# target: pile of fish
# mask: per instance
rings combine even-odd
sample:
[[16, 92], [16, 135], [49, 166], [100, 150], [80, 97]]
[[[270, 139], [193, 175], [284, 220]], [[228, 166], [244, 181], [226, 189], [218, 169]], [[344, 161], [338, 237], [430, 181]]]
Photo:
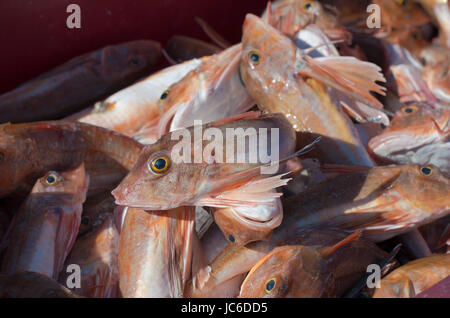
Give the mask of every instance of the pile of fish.
[[[215, 44], [179, 35], [172, 37], [164, 48], [157, 42], [142, 40], [110, 46], [74, 59], [0, 96], [0, 297], [415, 297], [450, 275], [450, 11], [447, 1], [429, 0], [318, 1], [304, 0], [280, 0], [268, 3], [263, 15], [246, 14], [240, 43], [232, 45], [204, 20], [196, 19]], [[367, 23], [369, 4], [381, 10], [380, 28], [370, 28]], [[172, 65], [155, 73], [150, 72], [163, 54]], [[203, 138], [188, 140], [179, 160], [181, 137], [194, 136], [199, 132]], [[213, 146], [213, 151], [197, 160], [196, 154]], [[379, 269], [379, 280], [371, 280], [372, 268]], [[245, 131], [244, 135], [227, 135], [230, 129]]]

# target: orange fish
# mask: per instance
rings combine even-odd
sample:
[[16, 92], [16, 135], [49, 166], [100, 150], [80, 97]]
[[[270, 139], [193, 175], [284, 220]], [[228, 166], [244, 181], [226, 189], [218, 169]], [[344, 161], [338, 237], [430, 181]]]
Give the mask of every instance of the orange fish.
[[[157, 143], [146, 146], [133, 169], [113, 192], [117, 204], [146, 209], [168, 209], [188, 205], [223, 207], [267, 204], [273, 198], [281, 195], [271, 190], [286, 183], [288, 179], [281, 179], [282, 175], [270, 177], [261, 174], [262, 160], [261, 151], [267, 154], [269, 150], [258, 147], [258, 138], [268, 138], [266, 147], [274, 149], [273, 154], [277, 151], [274, 147], [278, 147], [279, 158], [283, 159], [293, 154], [295, 145], [295, 135], [289, 123], [281, 114], [270, 114], [262, 115], [257, 112], [250, 112], [236, 117], [200, 126], [195, 126], [172, 132], [163, 136]], [[221, 146], [210, 149], [214, 154], [207, 154], [208, 141], [199, 139], [211, 127], [222, 141]], [[245, 146], [245, 150], [233, 151], [230, 147], [232, 141], [234, 146], [240, 144]], [[236, 132], [235, 128], [247, 130], [246, 134], [240, 135], [229, 134], [230, 130]], [[180, 145], [188, 147], [182, 151], [184, 157], [177, 158], [180, 152]], [[173, 138], [181, 132], [185, 135]], [[249, 134], [257, 138], [245, 138]], [[274, 145], [268, 145], [273, 137]], [[306, 151], [302, 149], [297, 154]]]
[[437, 166], [443, 173], [450, 174], [450, 145], [449, 141], [450, 133], [450, 108], [445, 106], [431, 105], [424, 103], [415, 103], [409, 104], [397, 111], [390, 125], [377, 136], [371, 139], [368, 146], [371, 152], [375, 154], [379, 158], [400, 164], [431, 164]]
[[414, 260], [396, 269], [385, 277], [381, 279], [380, 288], [376, 288], [373, 297], [376, 298], [408, 298], [413, 297], [437, 283], [450, 275], [450, 254], [438, 254]]
[[7, 238], [9, 243], [4, 255], [2, 266], [2, 273], [11, 274], [21, 271], [31, 271], [43, 274], [56, 279], [62, 269], [65, 260], [75, 241], [81, 221], [82, 205], [86, 197], [86, 193], [89, 181], [89, 177], [85, 174], [84, 163], [73, 170], [62, 172], [51, 171], [37, 181], [29, 195], [13, 219]]
[[[361, 98], [367, 105], [375, 103], [379, 108], [379, 103], [365, 88], [377, 89], [378, 85], [372, 82], [373, 78], [382, 79], [382, 75], [378, 73], [378, 67], [370, 63], [364, 62], [348, 57], [327, 57], [311, 58], [306, 55], [299, 57], [299, 52], [292, 41], [254, 15], [248, 14], [244, 23], [243, 32], [243, 51], [241, 63], [241, 73], [249, 93], [261, 108], [271, 112], [280, 112], [284, 114], [295, 130], [322, 136], [321, 142], [318, 147], [324, 157], [335, 163], [348, 164], [373, 165], [373, 162], [362, 145], [353, 125], [340, 108], [340, 106], [333, 103], [325, 85], [342, 90], [344, 81], [340, 81], [342, 70], [331, 70], [318, 61], [328, 61], [332, 64], [356, 73], [355, 78], [361, 79], [361, 88], [351, 80], [344, 82], [353, 87], [351, 96], [371, 96], [368, 100]], [[312, 78], [305, 79], [303, 70]], [[315, 74], [310, 74], [307, 69], [311, 70]], [[344, 61], [342, 65], [338, 63]]]
[[358, 232], [349, 235], [343, 231], [330, 231], [329, 235], [335, 241], [324, 245], [320, 244], [312, 246], [304, 245], [288, 245], [277, 247], [258, 262], [249, 272], [241, 287], [239, 298], [288, 298], [293, 297], [298, 298], [321, 297], [339, 297], [365, 274], [369, 264], [377, 264], [385, 257], [386, 253], [378, 248], [375, 244], [363, 239], [358, 238]]

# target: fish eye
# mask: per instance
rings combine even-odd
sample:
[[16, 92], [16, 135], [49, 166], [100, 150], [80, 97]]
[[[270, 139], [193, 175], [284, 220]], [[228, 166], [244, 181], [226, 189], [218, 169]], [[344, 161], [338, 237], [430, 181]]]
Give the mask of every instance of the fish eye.
[[265, 285], [265, 291], [266, 293], [270, 293], [272, 291], [276, 284], [276, 278], [272, 278], [268, 280]]
[[425, 167], [421, 167], [420, 170], [421, 174], [425, 176], [431, 176], [433, 173], [433, 168], [429, 166], [423, 166]]
[[233, 235], [231, 234], [229, 234], [228, 237], [229, 241], [233, 243], [235, 242], [235, 239]]
[[314, 5], [310, 2], [307, 2], [304, 6], [304, 8], [308, 10], [312, 8], [313, 6]]
[[56, 175], [52, 174], [48, 175], [45, 179], [45, 183], [48, 185], [54, 185], [52, 184], [56, 183], [57, 179]]
[[254, 51], [250, 51], [248, 55], [249, 58], [252, 64], [256, 65], [260, 63], [260, 54], [258, 52]]
[[407, 4], [407, 0], [396, 0], [397, 4], [404, 6]]
[[168, 169], [169, 165], [169, 159], [165, 156], [161, 156], [152, 160], [150, 164], [149, 163], [150, 168], [153, 172], [158, 174], [162, 173]]
[[83, 217], [81, 221], [81, 224], [86, 225], [90, 224], [89, 223], [89, 218], [87, 217]]
[[406, 114], [411, 114], [417, 111], [418, 110], [417, 106], [413, 105], [409, 105], [411, 106], [406, 106], [402, 108], [402, 112]]
[[412, 36], [413, 38], [417, 40], [420, 39], [420, 33], [417, 31], [413, 33]]
[[161, 101], [165, 100], [168, 96], [169, 92], [169, 90], [167, 90], [163, 92], [160, 97], [160, 101]]

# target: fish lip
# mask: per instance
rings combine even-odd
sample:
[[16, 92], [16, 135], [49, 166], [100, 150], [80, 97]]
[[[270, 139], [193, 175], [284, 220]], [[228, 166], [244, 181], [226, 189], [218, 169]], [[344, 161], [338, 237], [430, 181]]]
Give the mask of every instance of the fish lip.
[[153, 204], [153, 202], [149, 205], [150, 204], [138, 203], [139, 202], [134, 203], [129, 201], [117, 199], [116, 198], [115, 203], [116, 205], [121, 206], [138, 209], [147, 210], [166, 210], [170, 208], [171, 207], [167, 207], [160, 205]]

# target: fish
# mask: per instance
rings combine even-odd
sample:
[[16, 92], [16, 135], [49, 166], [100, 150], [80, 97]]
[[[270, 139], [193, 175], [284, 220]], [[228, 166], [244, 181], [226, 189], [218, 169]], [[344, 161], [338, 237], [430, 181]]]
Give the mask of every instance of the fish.
[[282, 112], [296, 131], [305, 132], [314, 136], [318, 135], [322, 137], [321, 142], [317, 147], [324, 159], [331, 163], [369, 165], [375, 164], [363, 146], [351, 121], [342, 110], [339, 105], [335, 105], [327, 92], [327, 86], [334, 86], [327, 83], [322, 83], [319, 79], [309, 78], [305, 79], [297, 74], [300, 69], [295, 65], [305, 62], [297, 59], [297, 50], [292, 41], [254, 15], [248, 14], [243, 27], [243, 52], [241, 60], [241, 73], [248, 92], [262, 109], [272, 113]]
[[93, 220], [93, 223], [99, 223], [92, 230], [77, 238], [64, 264], [63, 269], [59, 276], [59, 282], [64, 285], [69, 280], [72, 273], [69, 269], [71, 264], [77, 264], [80, 268], [80, 288], [73, 287], [72, 291], [80, 295], [91, 298], [113, 298], [117, 297], [119, 280], [118, 263], [119, 239], [119, 232], [116, 227], [113, 213], [109, 210], [103, 218], [98, 217], [98, 220]]
[[125, 298], [183, 297], [184, 285], [191, 273], [192, 249], [192, 238], [194, 226], [195, 211], [193, 207], [179, 207], [166, 211], [145, 211], [140, 209], [128, 208], [120, 235], [119, 254], [119, 283], [121, 296]]
[[370, 140], [368, 145], [369, 151], [382, 160], [399, 164], [418, 164], [425, 165], [429, 164], [437, 166], [445, 175], [450, 175], [450, 108], [444, 105], [424, 103], [409, 103], [396, 112], [391, 124], [378, 135], [374, 137]]
[[161, 52], [160, 43], [149, 40], [138, 40], [109, 46], [77, 57], [39, 76], [0, 96], [0, 123], [10, 122], [14, 123], [60, 119], [82, 109], [118, 90], [129, 85], [134, 81], [147, 74], [159, 59]]
[[433, 19], [434, 23], [439, 27], [439, 41], [448, 48], [450, 48], [450, 10], [448, 0], [417, 0]]
[[[25, 184], [34, 184], [35, 180], [50, 170], [66, 170], [84, 162], [88, 173], [92, 174], [90, 184], [103, 191], [116, 186], [126, 174], [134, 165], [142, 149], [143, 145], [133, 139], [103, 128], [87, 124], [59, 121], [50, 121], [19, 124], [0, 124], [0, 197], [6, 196]], [[101, 174], [102, 170], [107, 174]]]
[[143, 127], [152, 123], [156, 124], [161, 116], [160, 110], [158, 107], [158, 102], [161, 96], [171, 84], [177, 82], [184, 77], [187, 73], [196, 68], [202, 63], [202, 59], [193, 59], [189, 61], [168, 67], [141, 80], [115, 93], [104, 100], [96, 103], [93, 110], [82, 117], [77, 121], [102, 127], [129, 135], [133, 135]]
[[158, 103], [159, 107], [164, 114], [158, 123], [159, 137], [170, 131], [194, 125], [194, 120], [200, 120], [205, 123], [227, 118], [248, 111], [254, 104], [252, 98], [248, 95], [247, 91], [241, 81], [239, 73], [239, 65], [241, 50], [241, 45], [237, 44], [219, 53], [206, 58], [201, 65], [188, 73], [179, 81], [171, 85], [162, 96]]
[[373, 243], [367, 240], [359, 239], [359, 232], [350, 234], [337, 230], [332, 236], [339, 242], [325, 245], [319, 244], [315, 246], [295, 245], [284, 245], [275, 248], [255, 265], [250, 271], [242, 284], [239, 296], [241, 298], [283, 298], [340, 297], [366, 272], [368, 265], [380, 262], [386, 254]]
[[58, 283], [57, 281], [45, 275], [34, 272], [21, 272], [10, 275], [0, 274], [0, 298], [84, 298]]
[[[296, 210], [296, 221], [292, 221], [299, 228], [324, 226], [341, 228], [356, 231], [361, 230], [363, 236], [375, 242], [380, 242], [446, 216], [450, 211], [449, 190], [449, 179], [440, 172], [438, 168], [431, 165], [389, 165], [358, 169], [359, 171], [351, 172], [352, 167], [348, 167], [349, 171], [309, 188], [304, 192], [286, 199], [283, 203], [284, 211]], [[330, 166], [330, 170], [336, 169]]]
[[83, 163], [72, 170], [58, 172], [50, 171], [37, 181], [31, 192], [15, 215], [7, 234], [9, 243], [4, 255], [1, 269], [2, 273], [10, 275], [22, 271], [33, 271], [57, 279], [65, 260], [75, 241], [81, 221], [82, 205], [86, 198], [86, 193], [89, 182]]
[[[164, 210], [181, 206], [202, 206], [223, 207], [264, 204], [280, 194], [269, 191], [286, 183], [286, 179], [281, 179], [283, 175], [267, 176], [277, 172], [275, 160], [268, 158], [267, 162], [272, 161], [266, 176], [261, 174], [262, 160], [267, 161], [256, 154], [258, 150], [257, 141], [250, 136], [274, 140], [273, 145], [266, 144], [265, 154], [278, 152], [278, 157], [282, 159], [294, 154], [295, 134], [287, 120], [280, 114], [262, 114], [258, 112], [249, 112], [244, 114], [200, 126], [192, 126], [186, 129], [173, 131], [165, 135], [155, 143], [145, 147], [135, 166], [112, 193], [116, 200], [116, 204], [145, 209]], [[217, 134], [215, 138], [223, 140], [221, 146], [206, 148], [210, 142], [200, 139], [211, 127]], [[245, 134], [237, 136], [229, 132], [236, 128], [246, 130]], [[238, 151], [240, 157], [233, 149], [239, 144], [246, 147]], [[214, 157], [207, 153], [208, 149], [214, 151]], [[184, 148], [182, 157], [178, 157], [182, 146]], [[306, 151], [302, 148], [298, 153]], [[272, 172], [273, 167], [276, 171]]]
[[408, 298], [413, 297], [437, 283], [450, 275], [450, 254], [438, 254], [414, 260], [396, 269], [380, 280], [380, 288], [376, 288], [374, 293], [373, 298]]

